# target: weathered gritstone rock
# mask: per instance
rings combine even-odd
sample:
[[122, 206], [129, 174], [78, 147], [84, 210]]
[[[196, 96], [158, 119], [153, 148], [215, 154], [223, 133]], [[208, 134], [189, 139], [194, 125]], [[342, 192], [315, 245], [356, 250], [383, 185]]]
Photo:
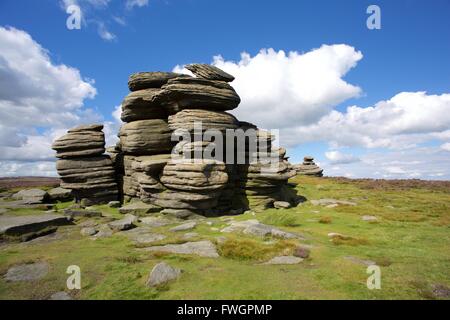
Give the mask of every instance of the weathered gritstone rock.
[[158, 246], [150, 247], [145, 249], [146, 251], [157, 252], [165, 252], [177, 254], [190, 254], [197, 255], [203, 257], [217, 258], [220, 256], [217, 252], [216, 248], [212, 242], [204, 240], [206, 241], [188, 242], [181, 244], [171, 244], [162, 246]]
[[[56, 166], [58, 173], [61, 177], [61, 187], [65, 189], [69, 189], [77, 202], [84, 200], [88, 204], [95, 204], [106, 203], [117, 200], [119, 195], [116, 172], [116, 168], [113, 164], [109, 155], [102, 155], [105, 151], [105, 139], [102, 131], [103, 125], [92, 124], [70, 129], [66, 135], [56, 140], [52, 147], [57, 153], [58, 160]], [[55, 194], [64, 194], [60, 188]]]
[[85, 125], [87, 126], [82, 126], [69, 130], [67, 134], [59, 138], [53, 144], [51, 148], [57, 152], [56, 157], [64, 159], [78, 157], [82, 157], [97, 156], [103, 154], [105, 151], [105, 138], [102, 130], [104, 125]]
[[62, 180], [61, 187], [72, 190], [73, 195], [78, 202], [85, 198], [90, 204], [103, 203], [107, 203], [118, 199], [118, 190], [114, 168], [111, 159], [105, 155], [88, 158], [62, 159], [57, 161], [57, 170]]
[[66, 225], [70, 223], [70, 219], [64, 216], [55, 214], [38, 214], [40, 215], [18, 216], [4, 216], [0, 217], [0, 239], [27, 241], [36, 237], [54, 232], [58, 226]]
[[59, 187], [49, 190], [48, 193], [49, 199], [52, 201], [65, 201], [73, 199], [73, 196], [70, 189], [66, 189]]
[[181, 77], [187, 77], [186, 75], [170, 72], [140, 72], [131, 75], [128, 82], [128, 86], [130, 91], [134, 91], [146, 89], [151, 88], [159, 88], [165, 84], [166, 84], [169, 79]]
[[161, 285], [173, 280], [177, 279], [181, 274], [181, 270], [176, 268], [171, 267], [171, 266], [164, 262], [161, 262], [156, 265], [152, 270], [150, 274], [149, 278], [146, 285], [152, 287]]
[[125, 122], [130, 122], [139, 120], [154, 119], [167, 119], [167, 112], [165, 108], [161, 106], [161, 103], [158, 95], [159, 95], [162, 89], [149, 88], [151, 89], [146, 89], [132, 92], [124, 99], [122, 103], [122, 107], [121, 120]]
[[225, 164], [214, 160], [202, 160], [198, 163], [184, 160], [177, 160], [173, 161], [170, 161], [164, 168], [161, 178], [161, 182], [168, 188], [173, 190], [190, 191], [212, 191], [222, 189], [228, 181], [228, 176], [225, 170]]
[[5, 280], [10, 282], [27, 281], [33, 281], [38, 280], [44, 278], [48, 274], [49, 270], [49, 265], [45, 262], [37, 262], [35, 263], [19, 265], [13, 267], [9, 269], [4, 277]]
[[24, 204], [41, 204], [45, 202], [48, 198], [49, 196], [47, 192], [43, 190], [39, 189], [26, 189], [20, 191], [12, 196], [13, 199], [22, 200]]
[[296, 165], [294, 167], [297, 172], [297, 174], [307, 175], [321, 177], [323, 176], [323, 170], [314, 163], [314, 158], [309, 156], [305, 156], [307, 157], [304, 157], [304, 161], [302, 164]]
[[163, 152], [169, 153], [172, 148], [171, 133], [166, 121], [161, 119], [153, 119], [149, 120], [140, 120], [124, 124], [120, 131], [120, 138], [122, 151], [126, 154], [139, 155], [147, 155], [165, 153]]
[[160, 95], [164, 101], [171, 113], [175, 113], [184, 109], [202, 109], [223, 111], [235, 109], [240, 102], [240, 98], [232, 87], [225, 82], [198, 78], [175, 78], [170, 80], [162, 88], [163, 90]]
[[213, 130], [224, 131], [227, 129], [236, 129], [238, 126], [238, 120], [234, 116], [230, 114], [225, 112], [215, 111], [196, 109], [185, 109], [173, 115], [168, 117], [169, 128], [174, 131], [180, 129], [187, 130], [191, 132], [200, 125], [203, 131], [208, 130]]
[[232, 82], [235, 78], [231, 75], [216, 67], [212, 65], [204, 64], [192, 64], [185, 66], [185, 68], [193, 73], [196, 77], [212, 80], [217, 80], [227, 82]]

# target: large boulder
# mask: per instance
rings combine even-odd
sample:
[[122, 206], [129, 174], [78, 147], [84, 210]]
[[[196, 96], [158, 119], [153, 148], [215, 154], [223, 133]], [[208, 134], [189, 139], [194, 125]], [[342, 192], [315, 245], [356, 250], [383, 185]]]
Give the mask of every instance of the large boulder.
[[129, 78], [128, 84], [130, 91], [134, 91], [146, 89], [151, 88], [160, 88], [162, 85], [166, 84], [168, 80], [173, 78], [186, 76], [181, 74], [170, 72], [141, 72], [132, 74]]
[[57, 153], [56, 157], [64, 159], [78, 157], [98, 156], [105, 152], [105, 139], [103, 131], [102, 133], [103, 125], [86, 125], [77, 127], [73, 129], [69, 130], [67, 134], [54, 141], [52, 147]]
[[25, 189], [20, 191], [13, 195], [13, 198], [17, 200], [22, 200], [24, 203], [29, 204], [40, 204], [45, 202], [48, 198], [48, 194], [46, 191], [39, 189]]
[[168, 121], [170, 130], [174, 130], [181, 129], [190, 131], [194, 131], [195, 126], [201, 125], [202, 131], [214, 129], [215, 130], [224, 131], [227, 129], [236, 129], [238, 126], [238, 120], [232, 115], [228, 113], [224, 112], [206, 110], [198, 109], [185, 109], [169, 117]]
[[48, 192], [49, 199], [54, 202], [57, 201], [65, 201], [73, 199], [73, 197], [72, 193], [70, 189], [60, 188], [62, 187], [58, 187], [50, 190]]
[[232, 87], [228, 84], [221, 81], [201, 79], [202, 78], [175, 78], [168, 81], [167, 84], [162, 87], [164, 89], [160, 95], [171, 112], [175, 113], [184, 109], [205, 109], [222, 111], [231, 110], [237, 107], [240, 102], [240, 98]]
[[215, 80], [227, 82], [232, 82], [235, 78], [231, 75], [220, 69], [212, 65], [206, 64], [192, 64], [185, 66], [185, 68], [190, 71], [196, 76], [200, 78], [202, 78], [210, 80]]
[[172, 147], [171, 136], [171, 132], [166, 121], [159, 119], [152, 119], [150, 120], [140, 120], [125, 124], [121, 127], [120, 134], [120, 138], [122, 151], [126, 154], [143, 155], [159, 154], [165, 152], [169, 153]]
[[151, 89], [146, 89], [132, 92], [123, 100], [122, 105], [122, 112], [121, 117], [122, 121], [126, 122], [130, 122], [138, 120], [155, 119], [163, 119], [167, 118], [167, 114], [166, 110], [162, 107], [157, 95], [161, 92], [161, 89], [149, 88]]
[[167, 188], [176, 190], [187, 191], [212, 191], [222, 189], [226, 184], [228, 180], [228, 176], [226, 172], [226, 168], [224, 163], [207, 159], [196, 162], [185, 160], [175, 160], [168, 162], [164, 169], [161, 177], [161, 181]]
[[107, 203], [118, 199], [118, 188], [115, 175], [115, 171], [109, 156], [105, 155], [101, 156], [88, 158], [64, 159], [58, 160], [56, 164], [58, 173], [62, 178], [61, 188], [71, 189], [77, 201], [84, 199], [88, 199], [90, 203]]

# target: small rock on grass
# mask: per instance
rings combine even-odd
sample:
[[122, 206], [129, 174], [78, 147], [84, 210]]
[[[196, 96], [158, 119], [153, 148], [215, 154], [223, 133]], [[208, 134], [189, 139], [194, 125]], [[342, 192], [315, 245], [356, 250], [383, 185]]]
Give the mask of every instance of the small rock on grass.
[[279, 209], [286, 209], [291, 208], [291, 204], [289, 202], [283, 201], [276, 201], [273, 203], [274, 207], [274, 208]]
[[38, 280], [44, 277], [48, 274], [49, 270], [49, 265], [44, 262], [35, 262], [37, 263], [19, 265], [9, 268], [5, 276], [5, 280], [10, 282], [25, 281], [29, 281]]
[[57, 292], [51, 295], [49, 300], [73, 300], [73, 298], [67, 293], [63, 291], [59, 292]]
[[114, 231], [119, 231], [128, 230], [134, 228], [137, 221], [137, 217], [131, 214], [126, 214], [124, 218], [119, 220], [118, 220], [108, 223], [108, 226]]
[[91, 227], [84, 227], [86, 228], [82, 228], [80, 232], [82, 234], [80, 235], [87, 236], [92, 236], [96, 234], [97, 232], [97, 230], [95, 228]]
[[304, 259], [308, 258], [310, 255], [310, 250], [307, 248], [303, 246], [298, 246], [294, 249], [293, 256], [298, 257]]
[[178, 226], [171, 228], [170, 231], [175, 232], [181, 231], [185, 231], [193, 229], [198, 224], [195, 222], [188, 222], [183, 224], [182, 224]]
[[108, 204], [109, 207], [114, 208], [120, 208], [121, 206], [121, 205], [120, 201], [110, 201]]
[[297, 264], [303, 261], [303, 259], [298, 257], [292, 256], [277, 256], [279, 257], [275, 257], [268, 261], [262, 264], [267, 265], [271, 265], [290, 264]]
[[367, 215], [365, 215], [360, 218], [364, 221], [376, 221], [379, 219], [375, 216]]
[[113, 234], [113, 232], [111, 228], [106, 224], [99, 226], [98, 232], [97, 232], [94, 237], [97, 238], [104, 238], [111, 237]]
[[181, 274], [181, 270], [173, 267], [164, 262], [161, 262], [156, 265], [152, 270], [150, 274], [149, 278], [147, 282], [147, 286], [152, 287], [161, 285], [173, 280], [177, 279], [180, 275]]

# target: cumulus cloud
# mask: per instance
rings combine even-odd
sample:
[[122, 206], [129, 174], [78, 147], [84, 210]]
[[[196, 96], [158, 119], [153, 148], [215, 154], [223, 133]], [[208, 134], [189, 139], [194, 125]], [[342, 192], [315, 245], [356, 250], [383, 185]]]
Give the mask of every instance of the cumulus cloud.
[[[351, 68], [355, 67], [357, 63], [362, 57], [362, 53], [347, 45], [340, 44], [338, 45], [324, 45], [319, 48], [306, 53], [277, 51], [270, 49], [263, 49], [253, 57], [246, 53], [242, 53], [240, 61], [236, 62], [224, 60], [221, 56], [214, 57], [213, 64], [235, 76], [235, 80], [232, 84], [242, 100], [240, 107], [232, 112], [240, 119], [253, 122], [264, 128], [290, 128], [313, 123], [329, 112], [333, 107], [350, 98], [358, 96], [361, 92], [360, 88], [346, 82], [343, 78]], [[177, 66], [174, 71], [184, 72], [181, 66]]]
[[360, 160], [359, 158], [351, 154], [346, 154], [336, 150], [332, 150], [334, 151], [329, 151], [325, 152], [325, 157], [329, 160], [331, 164], [347, 164], [356, 162]]
[[14, 28], [6, 28], [0, 27], [0, 156], [2, 175], [13, 175], [29, 169], [28, 175], [45, 167], [40, 166], [41, 161], [50, 162], [54, 159], [54, 154], [51, 148], [51, 144], [54, 139], [64, 134], [67, 128], [83, 123], [88, 123], [102, 121], [103, 117], [91, 109], [85, 108], [84, 103], [86, 99], [94, 98], [97, 92], [92, 80], [83, 79], [78, 69], [62, 64], [54, 64], [51, 60], [47, 51], [31, 38], [28, 33]]
[[148, 6], [148, 0], [127, 0], [125, 5], [128, 10], [133, 9], [135, 7], [141, 7]]
[[382, 179], [406, 179], [415, 178], [437, 180], [450, 180], [450, 165], [447, 152], [437, 147], [419, 147], [417, 148], [402, 150], [388, 150], [369, 152], [360, 156], [360, 161], [350, 164], [352, 165], [335, 166], [330, 163], [324, 163], [322, 167], [326, 170], [323, 172], [327, 175], [338, 176], [349, 176], [357, 178], [361, 178], [366, 177]]
[[417, 147], [418, 144], [431, 140], [447, 137], [450, 124], [450, 94], [429, 95], [425, 92], [402, 92], [388, 100], [378, 102], [374, 106], [365, 108], [354, 106], [348, 107], [346, 112], [333, 111], [323, 117], [317, 122], [310, 125], [296, 128], [290, 134], [298, 137], [299, 142], [316, 141], [327, 141], [334, 146], [360, 146], [368, 148], [382, 148], [401, 149]]
[[441, 148], [442, 149], [450, 152], [450, 141], [449, 143], [445, 143], [440, 146]]

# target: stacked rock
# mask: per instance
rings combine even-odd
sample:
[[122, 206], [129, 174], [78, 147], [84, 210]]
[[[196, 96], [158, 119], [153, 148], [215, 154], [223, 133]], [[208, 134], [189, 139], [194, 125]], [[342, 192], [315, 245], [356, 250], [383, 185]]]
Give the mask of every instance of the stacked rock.
[[297, 173], [297, 174], [313, 176], [322, 177], [323, 175], [323, 169], [316, 165], [314, 161], [314, 158], [310, 156], [305, 156], [302, 164], [299, 164], [295, 166], [294, 167]]
[[52, 148], [57, 152], [56, 157], [59, 158], [56, 165], [58, 173], [61, 177], [61, 187], [72, 190], [72, 193], [77, 201], [85, 200], [88, 204], [106, 203], [118, 199], [118, 189], [115, 172], [111, 159], [108, 155], [104, 155], [105, 149], [105, 139], [102, 130], [104, 125], [88, 125], [70, 129], [67, 134], [56, 140], [53, 144]]
[[262, 209], [272, 207], [275, 201], [281, 201], [296, 202], [296, 199], [291, 199], [290, 194], [285, 188], [287, 184], [288, 179], [295, 176], [296, 172], [292, 168], [285, 156], [286, 152], [284, 148], [273, 149], [272, 144], [274, 137], [268, 132], [258, 129], [253, 124], [245, 123], [242, 125], [247, 129], [250, 127], [256, 128], [256, 147], [246, 149], [246, 161], [248, 161], [246, 165], [238, 165], [238, 186], [243, 192], [245, 204], [250, 208], [255, 209]]

